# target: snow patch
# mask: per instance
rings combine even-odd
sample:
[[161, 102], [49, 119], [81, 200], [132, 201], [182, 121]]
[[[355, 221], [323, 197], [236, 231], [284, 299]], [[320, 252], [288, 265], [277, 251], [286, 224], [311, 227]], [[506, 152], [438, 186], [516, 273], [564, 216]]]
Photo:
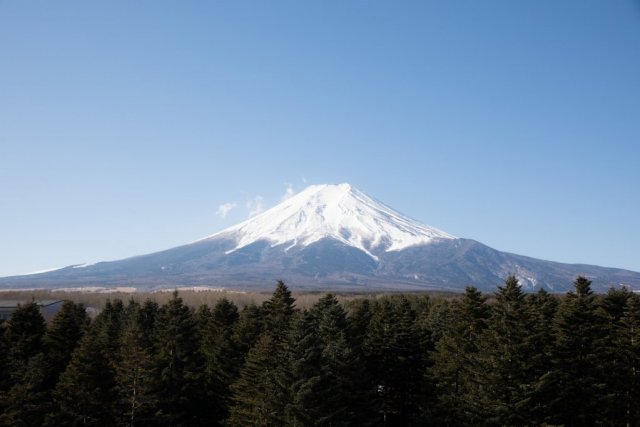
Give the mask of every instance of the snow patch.
[[96, 263], [94, 262], [92, 263], [88, 263], [80, 264], [72, 266], [72, 268], [76, 269], [89, 267], [95, 265]]
[[324, 238], [331, 238], [361, 250], [377, 261], [376, 253], [397, 251], [413, 246], [427, 244], [439, 239], [455, 239], [455, 237], [438, 229], [420, 223], [402, 214], [374, 199], [348, 184], [314, 185], [291, 197], [274, 207], [248, 220], [201, 240], [217, 238], [226, 238], [236, 241], [235, 247], [225, 252], [228, 254], [261, 240], [269, 241], [272, 247], [288, 243], [285, 252], [296, 246], [305, 247]]
[[42, 274], [59, 270], [63, 269], [65, 267], [55, 267], [57, 268], [52, 268], [48, 269], [40, 270], [32, 272], [19, 274], [16, 274], [10, 277], [24, 276], [33, 275]]
[[115, 287], [111, 288], [103, 287], [68, 287], [66, 288], [59, 288], [51, 289], [50, 292], [72, 292], [95, 293], [112, 293], [116, 292], [121, 293], [134, 293], [138, 290], [133, 287]]

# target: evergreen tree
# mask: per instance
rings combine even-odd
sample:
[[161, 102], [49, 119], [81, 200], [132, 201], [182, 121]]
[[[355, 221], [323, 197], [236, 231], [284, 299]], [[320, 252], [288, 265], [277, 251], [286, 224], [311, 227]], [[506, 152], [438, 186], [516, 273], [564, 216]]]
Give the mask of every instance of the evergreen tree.
[[527, 341], [529, 349], [528, 362], [528, 369], [530, 377], [534, 379], [532, 383], [525, 391], [530, 423], [535, 424], [542, 424], [547, 417], [549, 396], [543, 390], [538, 388], [541, 378], [549, 372], [551, 367], [551, 359], [554, 346], [554, 325], [556, 312], [559, 304], [558, 299], [541, 288], [536, 294], [529, 294], [528, 301], [529, 318], [531, 322], [530, 331]]
[[529, 407], [528, 394], [529, 386], [535, 382], [536, 378], [532, 378], [529, 363], [531, 352], [529, 337], [531, 326], [529, 319], [529, 311], [524, 295], [515, 276], [511, 275], [505, 281], [505, 285], [498, 287], [495, 297], [496, 301], [492, 308], [492, 314], [487, 328], [484, 332], [479, 354], [482, 369], [477, 371], [477, 381], [483, 387], [474, 388], [472, 394], [482, 406], [484, 422], [488, 425], [525, 425], [529, 420]]
[[217, 421], [208, 419], [209, 412], [217, 410], [206, 402], [202, 392], [204, 384], [203, 375], [204, 360], [200, 351], [200, 340], [196, 321], [190, 310], [183, 302], [176, 291], [171, 299], [159, 311], [155, 326], [155, 358], [154, 363], [157, 374], [155, 399], [157, 400], [158, 409], [155, 416], [160, 425], [183, 426], [188, 426], [200, 425]]
[[400, 297], [395, 305], [389, 297], [379, 301], [376, 305], [367, 333], [365, 344], [366, 355], [368, 360], [367, 364], [373, 377], [377, 396], [376, 401], [383, 420], [388, 424], [415, 425], [419, 422], [419, 409], [421, 398], [420, 388], [425, 370], [425, 366], [418, 332], [415, 326], [415, 314], [406, 298]]
[[476, 383], [477, 374], [482, 368], [479, 364], [478, 357], [479, 347], [482, 335], [487, 326], [490, 310], [485, 298], [475, 287], [467, 287], [462, 299], [451, 304], [448, 316], [441, 316], [442, 319], [448, 319], [448, 324], [442, 326], [442, 336], [436, 343], [434, 355], [434, 365], [431, 375], [436, 382], [439, 398], [439, 402], [436, 409], [441, 424], [451, 426], [478, 424], [483, 420], [477, 416], [483, 410], [472, 397], [474, 392], [480, 385]]
[[29, 358], [27, 364], [23, 366], [23, 371], [13, 373], [14, 383], [12, 387], [6, 392], [2, 394], [3, 402], [2, 412], [0, 414], [0, 425], [15, 426], [23, 426], [27, 427], [32, 426], [42, 425], [46, 414], [51, 411], [51, 406], [49, 393], [45, 386], [46, 382], [47, 368], [47, 363], [44, 353], [39, 353], [34, 356]]
[[47, 368], [45, 356], [46, 349], [44, 343], [45, 323], [37, 304], [33, 301], [18, 306], [7, 323], [4, 332], [4, 338], [6, 345], [6, 363], [7, 373], [0, 376], [5, 377], [5, 389], [0, 392], [0, 408], [3, 412], [0, 416], [0, 422], [4, 425], [12, 425], [25, 426], [42, 424], [45, 415], [49, 408], [46, 386], [46, 376]]
[[276, 341], [286, 339], [286, 336], [292, 316], [295, 310], [294, 304], [295, 300], [291, 295], [291, 293], [283, 281], [278, 281], [276, 288], [271, 298], [263, 303], [263, 308], [265, 332], [270, 334]]
[[368, 327], [372, 316], [372, 310], [370, 301], [367, 299], [359, 299], [352, 302], [349, 310], [348, 319], [350, 339], [351, 344], [354, 351], [360, 358], [364, 358], [363, 349], [363, 345]]
[[238, 379], [231, 387], [234, 396], [230, 419], [231, 425], [247, 425], [247, 423], [255, 425], [283, 425], [286, 418], [286, 409], [290, 402], [288, 376], [286, 370], [288, 366], [287, 340], [291, 323], [296, 312], [294, 307], [295, 301], [287, 287], [282, 281], [278, 281], [276, 288], [271, 298], [263, 303], [262, 311], [264, 322], [264, 328], [263, 333], [247, 355], [245, 362]]
[[52, 426], [61, 425], [79, 426], [84, 425], [113, 425], [115, 421], [113, 415], [113, 403], [115, 399], [114, 380], [114, 374], [109, 352], [111, 348], [106, 345], [104, 336], [105, 332], [104, 323], [95, 321], [82, 338], [72, 354], [70, 361], [65, 370], [61, 375], [54, 391], [54, 401], [57, 406], [57, 410], [48, 416], [47, 424]]
[[11, 380], [9, 374], [9, 361], [7, 356], [8, 348], [8, 344], [5, 338], [5, 324], [4, 320], [0, 320], [0, 411], [2, 411], [2, 393], [9, 389], [11, 384]]
[[627, 300], [622, 316], [620, 320], [616, 343], [620, 353], [621, 368], [624, 374], [624, 381], [620, 383], [620, 394], [623, 406], [620, 412], [623, 416], [621, 423], [628, 426], [640, 426], [640, 407], [638, 403], [640, 400], [640, 297], [632, 293]]
[[242, 356], [234, 339], [234, 330], [239, 318], [238, 310], [234, 303], [225, 298], [216, 303], [212, 312], [210, 311], [207, 322], [202, 331], [202, 349], [205, 359], [205, 374], [206, 388], [211, 401], [216, 401], [215, 407], [220, 409], [219, 413], [214, 416], [218, 419], [228, 418], [228, 413], [231, 402], [231, 395], [230, 386], [237, 378], [242, 362]]
[[291, 389], [291, 403], [289, 407], [292, 425], [327, 425], [334, 426], [369, 425], [374, 412], [370, 402], [374, 396], [362, 362], [353, 351], [349, 343], [349, 326], [345, 312], [335, 297], [330, 294], [320, 299], [309, 312], [305, 312], [294, 326], [289, 345], [289, 358]]
[[127, 310], [127, 317], [121, 334], [119, 356], [115, 365], [115, 374], [117, 397], [117, 420], [120, 425], [134, 426], [139, 425], [150, 425], [153, 419], [153, 415], [156, 411], [156, 402], [153, 391], [154, 381], [154, 371], [152, 343], [143, 324], [144, 319], [142, 310], [139, 304], [131, 302]]
[[580, 275], [575, 281], [575, 292], [570, 292], [559, 306], [554, 325], [555, 345], [553, 350], [551, 370], [541, 378], [537, 385], [538, 392], [547, 396], [548, 417], [547, 422], [553, 424], [563, 424], [567, 426], [585, 426], [594, 425], [599, 418], [598, 412], [601, 399], [601, 385], [598, 380], [598, 366], [601, 362], [596, 359], [595, 345], [599, 331], [595, 309], [595, 300], [590, 288], [591, 282]]
[[434, 365], [435, 339], [436, 333], [433, 329], [437, 321], [440, 321], [441, 309], [440, 304], [435, 299], [428, 299], [428, 305], [424, 306], [416, 321], [416, 326], [423, 358], [424, 369], [421, 387], [421, 395], [419, 403], [420, 407], [420, 412], [425, 423], [435, 423], [437, 419], [438, 409], [437, 411], [438, 401], [437, 378], [434, 377]]
[[244, 307], [240, 313], [238, 321], [234, 328], [233, 339], [243, 360], [249, 351], [256, 343], [264, 330], [262, 309], [254, 304], [251, 304]]
[[199, 306], [195, 312], [194, 317], [198, 326], [199, 334], [200, 332], [201, 337], [204, 337], [210, 325], [212, 314], [211, 310], [209, 306], [205, 304]]
[[621, 322], [629, 300], [633, 294], [626, 288], [615, 289], [611, 288], [606, 295], [598, 297], [596, 311], [597, 325], [600, 329], [595, 344], [595, 356], [598, 361], [598, 370], [596, 375], [599, 379], [598, 383], [602, 385], [600, 406], [602, 410], [601, 415], [606, 422], [612, 425], [624, 425], [627, 418], [626, 391], [629, 378], [623, 342], [627, 341], [620, 334], [624, 335], [625, 329]]
[[4, 334], [7, 345], [7, 357], [9, 368], [9, 374], [13, 379], [13, 383], [22, 375], [31, 358], [44, 351], [45, 322], [37, 305], [34, 301], [18, 306], [7, 323]]
[[[95, 319], [93, 326], [95, 334], [95, 338], [98, 342], [97, 344], [101, 349], [103, 355], [108, 363], [112, 368], [114, 364], [118, 363], [120, 342], [120, 337], [126, 316], [125, 307], [121, 299], [112, 300], [107, 300], [103, 309]], [[113, 374], [113, 368], [109, 371]]]
[[328, 396], [327, 391], [331, 392], [331, 385], [323, 369], [322, 353], [316, 318], [306, 311], [294, 321], [291, 333], [288, 354], [288, 370], [291, 400], [286, 409], [288, 425], [297, 426], [303, 426], [324, 425], [326, 412], [324, 406], [325, 400]]
[[277, 356], [282, 353], [281, 345], [273, 339], [272, 334], [263, 334], [255, 345], [249, 352], [238, 379], [232, 386], [234, 397], [230, 413], [229, 426], [239, 426], [276, 427], [286, 425], [286, 409], [289, 402], [289, 396], [285, 378], [287, 377], [286, 366], [282, 357]]
[[324, 391], [325, 396], [322, 400], [323, 415], [320, 419], [324, 425], [339, 426], [357, 425], [361, 426], [370, 424], [374, 419], [374, 409], [372, 405], [375, 395], [374, 391], [370, 386], [372, 382], [364, 366], [364, 361], [350, 343], [350, 335], [351, 329], [344, 310], [334, 295], [328, 294], [322, 298], [315, 304], [310, 313], [316, 324], [318, 340], [321, 351], [322, 371], [325, 384]]
[[54, 387], [57, 382], [59, 375], [65, 370], [73, 352], [89, 325], [90, 321], [83, 304], [76, 304], [71, 301], [65, 301], [60, 310], [49, 325], [46, 332], [45, 339], [48, 351], [49, 367], [49, 375], [51, 387]]

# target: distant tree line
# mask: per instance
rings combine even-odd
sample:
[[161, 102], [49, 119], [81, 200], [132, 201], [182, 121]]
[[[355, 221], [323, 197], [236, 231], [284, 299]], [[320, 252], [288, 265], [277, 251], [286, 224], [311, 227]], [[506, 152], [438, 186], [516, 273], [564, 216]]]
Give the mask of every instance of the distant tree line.
[[514, 277], [508, 277], [491, 300], [470, 286], [460, 298], [436, 298], [423, 295], [389, 295], [373, 299], [357, 299], [343, 305], [331, 294], [324, 296], [309, 310], [299, 310], [285, 283], [279, 282], [272, 297], [259, 306], [249, 305], [240, 309], [227, 299], [193, 309], [185, 305], [177, 293], [165, 304], [110, 301], [92, 322], [82, 305], [67, 302], [47, 326], [34, 302], [21, 305], [2, 326], [0, 345], [0, 426], [120, 425], [125, 426], [529, 426], [548, 425], [583, 426], [640, 426], [640, 296], [624, 289], [612, 289], [605, 295], [592, 294], [589, 280], [578, 276], [573, 293], [557, 297], [542, 290], [535, 294], [524, 294]]

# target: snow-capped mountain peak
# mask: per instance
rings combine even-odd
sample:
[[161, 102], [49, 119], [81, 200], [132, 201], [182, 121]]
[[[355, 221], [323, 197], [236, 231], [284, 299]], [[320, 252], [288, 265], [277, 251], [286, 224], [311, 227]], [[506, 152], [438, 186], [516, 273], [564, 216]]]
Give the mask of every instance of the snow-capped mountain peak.
[[285, 245], [284, 250], [288, 250], [296, 246], [306, 246], [325, 238], [331, 238], [353, 247], [360, 249], [376, 259], [376, 253], [401, 250], [410, 246], [425, 244], [441, 239], [452, 239], [456, 237], [437, 229], [417, 222], [366, 195], [349, 184], [313, 185], [270, 209], [237, 225], [224, 230], [207, 238], [225, 238], [234, 240], [237, 244], [229, 253], [261, 240], [269, 241], [272, 246]]

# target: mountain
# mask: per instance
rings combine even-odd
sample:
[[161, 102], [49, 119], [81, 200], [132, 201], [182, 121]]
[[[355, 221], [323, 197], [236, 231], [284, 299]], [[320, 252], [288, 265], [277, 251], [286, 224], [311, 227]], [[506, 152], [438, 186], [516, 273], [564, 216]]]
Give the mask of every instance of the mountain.
[[125, 286], [147, 289], [181, 286], [208, 286], [255, 290], [269, 288], [276, 279], [283, 279], [297, 289], [372, 290], [461, 290], [469, 284], [484, 290], [493, 290], [509, 274], [515, 274], [524, 288], [530, 290], [544, 288], [553, 291], [565, 291], [571, 288], [573, 279], [579, 274], [591, 278], [595, 290], [605, 290], [611, 286], [625, 285], [640, 290], [640, 273], [604, 267], [556, 263], [498, 251], [474, 240], [458, 238], [438, 229], [420, 223], [398, 212], [348, 184], [311, 186], [276, 206], [248, 220], [195, 242], [163, 251], [121, 260], [87, 265], [77, 265], [38, 274], [0, 278], [0, 288], [109, 286]]

